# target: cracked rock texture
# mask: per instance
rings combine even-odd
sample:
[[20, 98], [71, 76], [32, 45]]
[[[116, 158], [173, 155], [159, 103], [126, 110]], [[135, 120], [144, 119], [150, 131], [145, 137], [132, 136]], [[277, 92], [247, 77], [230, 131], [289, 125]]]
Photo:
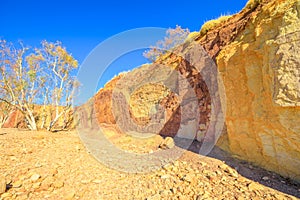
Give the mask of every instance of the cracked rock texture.
[[[130, 111], [117, 120], [126, 128], [133, 128], [138, 129], [138, 125], [149, 124], [151, 113], [158, 122], [162, 119], [166, 122], [160, 133], [165, 136], [173, 136], [179, 131], [181, 137], [214, 142], [217, 138], [212, 133], [216, 131], [209, 129], [211, 121], [218, 128], [224, 126], [215, 122], [223, 116], [219, 115], [226, 106], [225, 119], [225, 129], [217, 144], [221, 148], [246, 160], [287, 177], [300, 181], [300, 79], [300, 1], [294, 0], [262, 0], [258, 1], [250, 1], [242, 11], [230, 17], [210, 30], [205, 34], [195, 33], [182, 45], [158, 58], [154, 64], [149, 66], [151, 72], [155, 71], [155, 65], [165, 65], [178, 72], [187, 80], [197, 99], [199, 115], [199, 119], [189, 118], [189, 112], [180, 112], [178, 101], [185, 97], [189, 97], [190, 93], [184, 93], [184, 87], [176, 87], [178, 95], [168, 91], [157, 83], [137, 87], [146, 78], [141, 75], [145, 66], [125, 74], [128, 78], [121, 82], [133, 84], [136, 90], [132, 91], [125, 83], [127, 92], [124, 97], [118, 96], [120, 108], [125, 108]], [[92, 124], [103, 123], [115, 124], [116, 120], [113, 115], [112, 104], [113, 91], [123, 74], [113, 79], [89, 101], [90, 106], [78, 108], [78, 110], [86, 110], [80, 119]], [[214, 59], [224, 86], [224, 95], [216, 83], [221, 83], [219, 79], [206, 72], [212, 65], [209, 59]], [[214, 103], [214, 112], [212, 115], [212, 98], [222, 99], [222, 106]], [[181, 131], [179, 125], [183, 116], [185, 131]], [[151, 130], [161, 128], [158, 123], [146, 130]], [[194, 107], [183, 106], [184, 111], [191, 111]], [[207, 56], [197, 48], [200, 44], [206, 52]], [[166, 110], [163, 115], [159, 112], [162, 107]], [[197, 131], [196, 135], [187, 130]], [[142, 101], [142, 97], [148, 99]], [[181, 81], [175, 80], [176, 84]], [[125, 99], [129, 100], [126, 104]]]
[[272, 1], [263, 5], [260, 12], [251, 18], [243, 31], [239, 33], [235, 40], [223, 48], [216, 58], [217, 65], [221, 74], [225, 86], [227, 105], [226, 120], [229, 150], [233, 153], [238, 155], [243, 159], [253, 162], [267, 169], [272, 170], [296, 180], [300, 180], [300, 79], [300, 1], [293, 0], [289, 1]]

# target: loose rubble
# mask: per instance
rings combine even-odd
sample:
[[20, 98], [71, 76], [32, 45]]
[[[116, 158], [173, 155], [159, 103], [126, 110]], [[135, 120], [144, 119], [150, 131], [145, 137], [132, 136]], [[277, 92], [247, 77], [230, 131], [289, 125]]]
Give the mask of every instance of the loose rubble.
[[[0, 174], [4, 176], [0, 180], [0, 199], [124, 199], [193, 199], [197, 200], [206, 199], [296, 199], [297, 191], [293, 195], [285, 194], [244, 177], [236, 170], [219, 160], [202, 156], [187, 150], [180, 159], [172, 161], [156, 171], [149, 173], [132, 174], [113, 170], [107, 167], [96, 160], [88, 153], [75, 132], [61, 132], [57, 133], [22, 131], [14, 129], [6, 129], [7, 134], [0, 136]], [[157, 137], [158, 141], [152, 140], [134, 144], [144, 152], [149, 152], [149, 146], [154, 151], [159, 150], [158, 145], [164, 140]], [[114, 143], [127, 150], [135, 146], [126, 146], [129, 136], [115, 135], [109, 138], [118, 142]], [[132, 137], [131, 144], [135, 141]], [[263, 176], [259, 178], [266, 180]], [[0, 133], [4, 131], [0, 128]]]

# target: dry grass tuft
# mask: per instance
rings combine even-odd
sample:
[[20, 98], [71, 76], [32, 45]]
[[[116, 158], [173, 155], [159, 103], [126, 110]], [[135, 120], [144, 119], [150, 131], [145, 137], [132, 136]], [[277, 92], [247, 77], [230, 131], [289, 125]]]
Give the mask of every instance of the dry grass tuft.
[[230, 15], [226, 15], [224, 16], [220, 16], [219, 18], [211, 20], [208, 21], [203, 24], [200, 31], [200, 35], [203, 35], [207, 33], [208, 31], [213, 29], [213, 28], [226, 21], [232, 16]]

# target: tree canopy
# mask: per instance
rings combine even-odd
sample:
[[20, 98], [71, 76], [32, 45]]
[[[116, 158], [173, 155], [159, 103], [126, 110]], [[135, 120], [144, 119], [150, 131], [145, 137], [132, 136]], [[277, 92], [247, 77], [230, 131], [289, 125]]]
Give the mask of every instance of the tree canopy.
[[[50, 104], [50, 112], [47, 113], [50, 117], [50, 122], [47, 126], [47, 130], [51, 130], [60, 117], [70, 112], [72, 100], [74, 96], [74, 90], [79, 86], [74, 76], [74, 72], [78, 66], [78, 63], [60, 42], [51, 43], [44, 40], [39, 48], [31, 48], [27, 47], [22, 43], [15, 45], [4, 40], [0, 40], [0, 102], [7, 104], [3, 108], [10, 110], [17, 110], [23, 114], [27, 125], [29, 129], [34, 130], [38, 129], [36, 121], [39, 118], [46, 120], [42, 117], [46, 115], [46, 110], [38, 111], [35, 108], [37, 104], [45, 106]], [[45, 122], [42, 122], [41, 128], [44, 128]]]

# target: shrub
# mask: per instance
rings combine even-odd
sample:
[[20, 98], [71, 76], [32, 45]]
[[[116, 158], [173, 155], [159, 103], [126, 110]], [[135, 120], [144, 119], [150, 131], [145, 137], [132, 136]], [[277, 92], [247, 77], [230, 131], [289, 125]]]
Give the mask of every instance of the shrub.
[[217, 19], [210, 20], [204, 23], [201, 28], [200, 33], [200, 35], [203, 35], [207, 33], [208, 31], [213, 29], [213, 28], [226, 21], [232, 16], [230, 15], [224, 15], [226, 16], [221, 16]]

